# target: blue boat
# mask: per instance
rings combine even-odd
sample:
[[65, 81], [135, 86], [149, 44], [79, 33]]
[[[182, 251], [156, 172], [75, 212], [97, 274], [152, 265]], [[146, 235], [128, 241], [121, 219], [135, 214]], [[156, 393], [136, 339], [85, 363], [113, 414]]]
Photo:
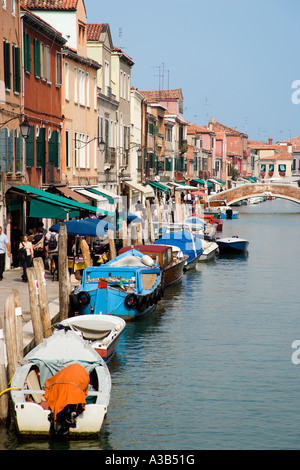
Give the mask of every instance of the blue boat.
[[122, 318], [126, 321], [132, 320], [150, 313], [156, 306], [158, 301], [162, 298], [164, 290], [163, 280], [159, 266], [148, 256], [135, 249], [131, 249], [115, 258], [104, 265], [87, 267], [83, 272], [82, 283], [80, 287], [70, 296], [70, 303], [72, 311], [84, 315], [88, 314], [105, 315], [115, 315]]
[[217, 243], [219, 247], [220, 253], [228, 252], [229, 253], [235, 253], [246, 252], [248, 248], [249, 242], [248, 240], [240, 238], [237, 236], [231, 236], [233, 237], [221, 238], [216, 238], [216, 243]]
[[155, 240], [154, 244], [165, 245], [169, 245], [177, 247], [183, 254], [188, 256], [184, 268], [186, 270], [194, 268], [199, 261], [203, 251], [201, 239], [197, 238], [191, 231], [187, 230], [173, 230], [175, 231], [168, 230], [163, 233], [157, 240]]

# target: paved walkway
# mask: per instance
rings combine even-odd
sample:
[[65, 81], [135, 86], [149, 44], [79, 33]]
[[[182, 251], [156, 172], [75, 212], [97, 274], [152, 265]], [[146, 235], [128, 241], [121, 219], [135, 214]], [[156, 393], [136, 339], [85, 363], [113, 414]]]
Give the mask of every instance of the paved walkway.
[[[19, 293], [23, 316], [23, 319], [26, 321], [30, 320], [30, 304], [29, 297], [28, 284], [22, 282], [21, 276], [23, 272], [23, 268], [19, 268], [15, 269], [11, 269], [4, 272], [3, 279], [0, 283], [0, 317], [3, 326], [4, 312], [5, 304], [7, 296], [11, 293], [12, 289], [17, 289]], [[57, 308], [57, 312], [59, 306], [58, 302], [59, 292], [59, 285], [58, 281], [52, 281], [52, 277], [49, 271], [46, 270], [46, 286], [49, 305], [53, 311], [53, 308]]]

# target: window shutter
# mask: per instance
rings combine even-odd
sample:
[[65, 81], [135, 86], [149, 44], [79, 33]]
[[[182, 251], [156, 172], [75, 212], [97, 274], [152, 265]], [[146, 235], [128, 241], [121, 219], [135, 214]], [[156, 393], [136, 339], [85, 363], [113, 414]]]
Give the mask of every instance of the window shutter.
[[18, 47], [12, 46], [13, 56], [13, 75], [14, 91], [15, 93], [19, 93], [20, 91], [20, 50]]
[[10, 90], [11, 88], [11, 78], [10, 80], [11, 73], [10, 66], [11, 68], [10, 53], [10, 44], [7, 42], [5, 40], [3, 44], [4, 48], [4, 72], [5, 88], [6, 90]]
[[41, 76], [40, 63], [40, 41], [39, 41], [36, 39], [34, 39], [34, 73], [36, 77], [40, 77]]
[[34, 126], [32, 126], [30, 130], [29, 136], [27, 137], [26, 142], [26, 167], [30, 167], [34, 166]]
[[16, 129], [15, 132], [15, 172], [22, 172], [23, 166], [23, 156], [22, 152], [23, 146], [22, 148], [23, 140], [23, 139], [21, 135], [20, 134], [18, 138], [17, 131]]
[[7, 144], [8, 134], [8, 130], [6, 129], [0, 129], [0, 172], [6, 172], [7, 170], [7, 148], [8, 142]]
[[24, 62], [25, 72], [31, 73], [31, 57], [30, 40], [30, 36], [29, 34], [25, 32], [24, 35]]
[[59, 140], [58, 131], [54, 131], [52, 134], [48, 144], [49, 156], [49, 163], [53, 163], [54, 167], [58, 168], [59, 164]]

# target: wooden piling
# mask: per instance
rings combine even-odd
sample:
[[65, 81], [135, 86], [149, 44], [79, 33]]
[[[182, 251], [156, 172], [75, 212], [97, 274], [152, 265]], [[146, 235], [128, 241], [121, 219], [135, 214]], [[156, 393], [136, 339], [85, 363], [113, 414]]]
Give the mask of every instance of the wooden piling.
[[137, 241], [138, 245], [142, 245], [143, 243], [143, 232], [142, 225], [140, 222], [137, 226]]
[[70, 279], [68, 269], [67, 244], [67, 229], [65, 224], [61, 224], [59, 233], [58, 248], [58, 256], [59, 290], [59, 299], [60, 317], [60, 321], [68, 318], [69, 310]]
[[16, 341], [16, 345], [17, 363], [19, 363], [23, 358], [23, 324], [22, 311], [19, 293], [17, 289], [12, 289], [12, 293], [14, 297], [15, 319]]
[[148, 228], [149, 226], [148, 232], [149, 232], [148, 236], [150, 236], [150, 242], [153, 243], [155, 239], [153, 227], [152, 222], [151, 209], [150, 202], [147, 198], [146, 203], [146, 207], [148, 223]]
[[46, 281], [44, 267], [43, 259], [40, 257], [33, 259], [33, 263], [38, 283], [38, 291], [40, 311], [42, 327], [43, 327], [43, 337], [47, 338], [51, 336], [52, 330], [50, 313], [46, 288]]
[[86, 240], [85, 239], [81, 239], [80, 242], [80, 246], [82, 255], [84, 260], [85, 266], [85, 267], [92, 266], [92, 260], [90, 254], [89, 247]]
[[[6, 352], [4, 337], [4, 332], [0, 317], [0, 392], [6, 390], [8, 387], [7, 375], [6, 364]], [[7, 418], [8, 412], [8, 404], [9, 402], [7, 393], [5, 393], [0, 396], [0, 422], [5, 422]]]
[[110, 254], [110, 258], [111, 260], [115, 258], [116, 256], [116, 251], [114, 237], [114, 233], [113, 231], [109, 229], [107, 232], [108, 236], [109, 246]]
[[9, 381], [13, 376], [17, 366], [17, 359], [16, 338], [15, 315], [15, 307], [14, 296], [12, 293], [7, 296], [5, 304], [5, 334], [6, 346], [8, 369], [8, 377]]
[[123, 220], [122, 223], [122, 227], [121, 234], [122, 232], [123, 247], [128, 246], [128, 242], [127, 225], [126, 220]]
[[26, 270], [28, 279], [28, 283], [30, 306], [31, 318], [32, 322], [34, 337], [35, 344], [36, 346], [43, 341], [43, 328], [42, 324], [39, 304], [38, 287], [38, 282], [35, 270], [32, 266]]

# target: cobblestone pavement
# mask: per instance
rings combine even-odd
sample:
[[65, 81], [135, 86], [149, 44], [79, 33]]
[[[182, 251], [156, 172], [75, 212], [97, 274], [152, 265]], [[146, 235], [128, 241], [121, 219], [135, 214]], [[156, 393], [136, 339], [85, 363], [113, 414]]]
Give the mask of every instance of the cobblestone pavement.
[[[30, 304], [29, 297], [28, 284], [23, 282], [22, 281], [21, 276], [23, 272], [23, 268], [14, 268], [16, 269], [11, 269], [4, 272], [3, 279], [0, 283], [0, 316], [2, 323], [4, 318], [4, 312], [6, 299], [13, 289], [17, 289], [19, 293], [23, 316], [24, 320], [30, 319]], [[46, 276], [46, 286], [48, 299], [49, 303], [59, 298], [59, 284], [57, 280], [53, 281], [50, 272], [46, 270], [45, 272]]]

